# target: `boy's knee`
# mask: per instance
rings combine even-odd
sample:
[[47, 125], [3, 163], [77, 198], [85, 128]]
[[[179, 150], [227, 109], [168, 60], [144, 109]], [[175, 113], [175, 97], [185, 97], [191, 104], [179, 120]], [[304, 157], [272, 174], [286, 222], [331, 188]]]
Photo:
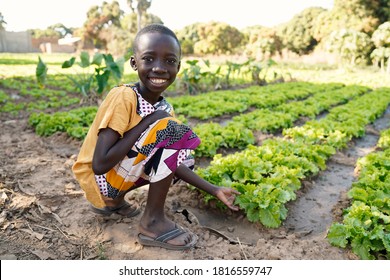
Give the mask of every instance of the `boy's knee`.
[[179, 120], [173, 117], [168, 117], [157, 121], [159, 126], [160, 125], [164, 127], [164, 131], [169, 135], [180, 135], [189, 131], [190, 130], [189, 126], [188, 126], [184, 124]]

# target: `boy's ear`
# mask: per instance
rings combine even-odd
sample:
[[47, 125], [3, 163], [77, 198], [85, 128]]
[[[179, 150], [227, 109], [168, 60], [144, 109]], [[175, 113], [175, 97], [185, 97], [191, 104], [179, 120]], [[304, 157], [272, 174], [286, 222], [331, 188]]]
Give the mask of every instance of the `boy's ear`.
[[130, 64], [133, 70], [136, 71], [137, 69], [136, 61], [133, 55], [132, 57], [131, 55], [130, 60]]
[[178, 66], [178, 73], [180, 71], [181, 65], [181, 61], [179, 61]]

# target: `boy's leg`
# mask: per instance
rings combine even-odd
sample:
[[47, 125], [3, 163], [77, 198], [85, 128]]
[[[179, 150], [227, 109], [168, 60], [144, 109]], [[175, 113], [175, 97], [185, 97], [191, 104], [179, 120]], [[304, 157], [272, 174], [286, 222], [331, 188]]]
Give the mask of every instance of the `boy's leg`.
[[104, 215], [108, 215], [114, 213], [127, 217], [132, 217], [140, 213], [140, 209], [137, 203], [128, 204], [130, 203], [126, 202], [124, 198], [126, 193], [123, 194], [114, 199], [104, 199], [106, 207], [102, 208], [93, 208], [94, 212], [99, 213]]
[[[168, 191], [173, 179], [173, 173], [165, 178], [157, 182], [150, 184], [149, 189], [146, 207], [142, 217], [140, 221], [140, 225], [139, 229], [140, 233], [149, 237], [155, 238], [176, 228], [176, 226], [174, 222], [166, 218], [164, 210], [165, 206], [165, 203]], [[166, 242], [167, 243], [180, 246], [185, 245], [191, 242], [194, 237], [192, 233], [188, 232], [184, 232], [176, 237]]]
[[146, 185], [148, 184], [145, 184], [147, 183], [136, 186], [132, 187], [132, 188], [125, 192], [124, 192], [118, 196], [114, 199], [107, 198], [103, 198], [107, 207], [112, 208], [114, 208], [119, 207], [125, 203], [126, 203], [125, 199], [125, 195], [131, 191], [135, 191], [134, 190]]

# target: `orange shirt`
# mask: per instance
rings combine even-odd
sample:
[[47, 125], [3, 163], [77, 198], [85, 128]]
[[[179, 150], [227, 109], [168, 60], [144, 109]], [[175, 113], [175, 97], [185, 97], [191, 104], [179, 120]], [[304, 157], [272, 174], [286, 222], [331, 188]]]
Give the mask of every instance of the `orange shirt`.
[[129, 87], [122, 85], [111, 90], [100, 106], [93, 122], [84, 141], [76, 161], [72, 168], [74, 174], [81, 187], [84, 191], [87, 199], [96, 207], [101, 208], [105, 206], [103, 198], [96, 183], [94, 173], [92, 169], [92, 160], [98, 137], [98, 133], [100, 129], [108, 128], [108, 127], [118, 132], [123, 138], [123, 134], [135, 126], [142, 120], [141, 116], [137, 114], [137, 100], [136, 93]]

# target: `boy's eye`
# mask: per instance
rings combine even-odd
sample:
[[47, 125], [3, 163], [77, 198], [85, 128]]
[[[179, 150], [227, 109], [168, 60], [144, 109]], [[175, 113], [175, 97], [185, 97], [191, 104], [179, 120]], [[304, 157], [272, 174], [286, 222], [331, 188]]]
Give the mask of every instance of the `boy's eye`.
[[146, 57], [142, 57], [142, 61], [143, 60], [147, 62], [152, 62], [153, 60], [153, 58], [148, 56]]
[[178, 61], [175, 59], [167, 59], [167, 63], [170, 64], [174, 64]]

